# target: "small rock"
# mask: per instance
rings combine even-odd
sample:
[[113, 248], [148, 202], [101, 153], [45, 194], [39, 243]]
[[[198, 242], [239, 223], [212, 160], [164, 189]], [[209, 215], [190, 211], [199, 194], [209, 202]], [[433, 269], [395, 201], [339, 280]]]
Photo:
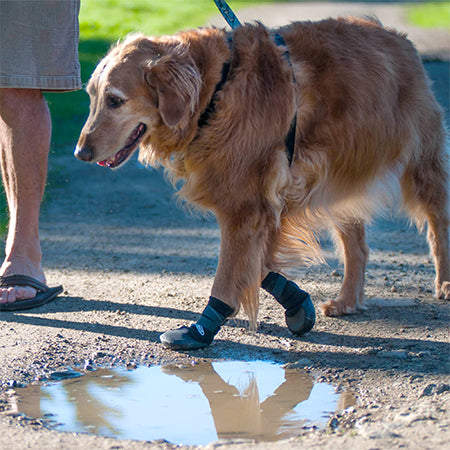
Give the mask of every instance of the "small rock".
[[394, 292], [398, 292], [398, 290], [396, 286], [394, 284], [391, 288], [391, 292], [396, 293]]
[[365, 347], [367, 348], [363, 348], [359, 349], [359, 352], [364, 355], [367, 355], [372, 356], [377, 355], [380, 351], [381, 350], [371, 347]]
[[431, 352], [427, 350], [425, 351], [421, 351], [417, 353], [417, 357], [421, 358], [426, 357], [427, 357], [431, 356]]
[[66, 371], [59, 371], [51, 372], [51, 373], [47, 375], [47, 379], [57, 381], [75, 378], [82, 376], [83, 374], [72, 370], [68, 370]]
[[407, 350], [392, 350], [390, 351], [386, 350], [379, 353], [378, 352], [378, 356], [383, 357], [393, 358], [398, 359], [406, 359], [408, 355], [409, 354], [405, 351]]
[[433, 383], [429, 383], [423, 390], [420, 396], [421, 399], [421, 397], [430, 396], [435, 394], [439, 395], [444, 393], [450, 391], [450, 385], [442, 383], [440, 383], [437, 385]]
[[331, 273], [331, 276], [337, 277], [341, 277], [342, 276], [341, 272], [335, 269], [335, 271], [334, 269]]
[[338, 427], [338, 419], [335, 417], [334, 417], [330, 419], [327, 425], [330, 428], [334, 430]]
[[84, 370], [94, 370], [94, 361], [91, 359], [86, 359], [84, 363]]
[[126, 369], [129, 370], [133, 370], [137, 369], [137, 364], [136, 364], [132, 362], [131, 363], [127, 363], [126, 365]]
[[430, 384], [428, 384], [423, 390], [419, 398], [420, 398], [433, 395], [437, 387], [436, 384], [432, 383]]
[[283, 365], [282, 367], [285, 369], [301, 369], [313, 365], [313, 362], [307, 358], [302, 358], [299, 360], [294, 362], [290, 362]]
[[436, 390], [436, 394], [442, 394], [442, 393], [450, 391], [450, 385], [442, 383], [439, 383]]

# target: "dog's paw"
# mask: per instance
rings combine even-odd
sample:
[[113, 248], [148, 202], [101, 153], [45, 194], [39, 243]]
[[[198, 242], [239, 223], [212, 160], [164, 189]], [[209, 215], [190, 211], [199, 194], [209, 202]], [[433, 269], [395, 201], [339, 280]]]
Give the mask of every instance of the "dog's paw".
[[446, 281], [444, 281], [440, 287], [438, 286], [437, 288], [436, 297], [440, 299], [450, 300], [450, 282]]
[[359, 303], [356, 305], [356, 309], [359, 311], [365, 311], [369, 310], [369, 307], [363, 304]]
[[201, 349], [207, 347], [210, 343], [196, 339], [190, 331], [190, 328], [184, 326], [178, 329], [168, 331], [160, 335], [160, 342], [167, 348], [174, 350], [192, 350]]
[[285, 317], [286, 323], [288, 327], [291, 332], [297, 335], [301, 335], [306, 333], [310, 331], [313, 327], [315, 323], [316, 316], [314, 306], [311, 299], [309, 295], [303, 302], [301, 307], [293, 314], [287, 311], [286, 310]]
[[335, 317], [345, 315], [351, 314], [355, 314], [358, 310], [358, 306], [350, 306], [343, 301], [335, 300], [330, 300], [321, 304], [320, 307], [322, 311], [325, 316]]

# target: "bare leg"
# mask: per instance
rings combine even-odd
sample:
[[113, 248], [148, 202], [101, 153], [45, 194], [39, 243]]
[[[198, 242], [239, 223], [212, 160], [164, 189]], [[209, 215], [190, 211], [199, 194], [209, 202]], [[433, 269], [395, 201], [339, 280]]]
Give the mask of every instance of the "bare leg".
[[[0, 269], [0, 275], [8, 275], [19, 274], [31, 276], [45, 283], [45, 277], [41, 265], [42, 254], [39, 239], [39, 213], [47, 176], [47, 162], [51, 132], [51, 118], [44, 98], [40, 90], [18, 89], [0, 89], [0, 148], [2, 177], [8, 204], [10, 217], [5, 252], [5, 259]], [[0, 289], [0, 302], [4, 303], [34, 297], [36, 291], [29, 287], [13, 287], [6, 289]]]
[[336, 316], [354, 313], [359, 309], [365, 309], [363, 305], [364, 297], [364, 287], [365, 269], [369, 251], [365, 239], [365, 228], [363, 222], [356, 222], [348, 225], [343, 225], [341, 229], [337, 228], [336, 231], [340, 241], [342, 254], [344, 259], [345, 270], [343, 284], [340, 292], [336, 300], [330, 300], [320, 306], [326, 316]]

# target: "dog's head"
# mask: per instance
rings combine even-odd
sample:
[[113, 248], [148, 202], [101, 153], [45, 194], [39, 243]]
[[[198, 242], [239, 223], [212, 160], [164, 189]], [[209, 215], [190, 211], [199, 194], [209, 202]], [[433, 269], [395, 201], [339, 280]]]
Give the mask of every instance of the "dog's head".
[[197, 107], [202, 80], [194, 61], [189, 55], [187, 45], [176, 38], [166, 38], [154, 39], [141, 36], [132, 36], [112, 49], [96, 68], [87, 86], [87, 91], [90, 97], [90, 114], [82, 130], [75, 152], [77, 158], [113, 168], [118, 167], [127, 160], [143, 141], [148, 139], [155, 130], [164, 127], [181, 136], [187, 127], [190, 118]]

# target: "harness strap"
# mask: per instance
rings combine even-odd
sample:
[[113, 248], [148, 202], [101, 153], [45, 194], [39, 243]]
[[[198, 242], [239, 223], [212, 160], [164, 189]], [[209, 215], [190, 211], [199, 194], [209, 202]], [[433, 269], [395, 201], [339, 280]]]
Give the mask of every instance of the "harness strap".
[[[215, 112], [215, 98], [218, 91], [220, 91], [227, 80], [230, 68], [230, 63], [226, 62], [223, 66], [222, 71], [222, 78], [216, 86], [210, 102], [205, 110], [200, 117], [198, 122], [198, 126], [201, 127], [205, 125], [210, 117]], [[241, 26], [241, 23], [225, 0], [214, 0], [215, 3], [220, 12], [231, 28], [234, 30]], [[287, 135], [285, 140], [287, 159], [288, 157], [289, 167], [292, 163], [294, 154], [297, 119], [297, 112], [296, 112], [292, 121]], [[284, 39], [280, 34], [276, 33], [274, 37], [274, 42], [279, 46], [284, 46], [286, 49], [283, 55], [284, 58], [292, 68], [289, 51], [287, 47]], [[294, 84], [296, 82], [294, 72], [292, 71]], [[229, 42], [230, 48], [232, 43], [231, 36]]]
[[216, 94], [220, 91], [227, 80], [230, 68], [230, 62], [225, 62], [222, 68], [222, 75], [221, 80], [217, 83], [212, 97], [209, 104], [203, 112], [199, 119], [198, 124], [199, 127], [206, 125], [211, 116], [215, 110], [215, 106]]
[[[296, 132], [297, 118], [297, 110], [292, 121], [287, 135], [285, 140], [286, 150], [289, 166], [291, 166], [293, 159], [294, 153]], [[280, 34], [276, 33], [274, 39], [277, 46], [284, 46], [286, 49], [283, 55], [284, 58], [288, 63], [292, 70], [292, 78], [295, 85], [296, 82], [295, 75], [290, 58], [289, 51], [284, 39]]]

